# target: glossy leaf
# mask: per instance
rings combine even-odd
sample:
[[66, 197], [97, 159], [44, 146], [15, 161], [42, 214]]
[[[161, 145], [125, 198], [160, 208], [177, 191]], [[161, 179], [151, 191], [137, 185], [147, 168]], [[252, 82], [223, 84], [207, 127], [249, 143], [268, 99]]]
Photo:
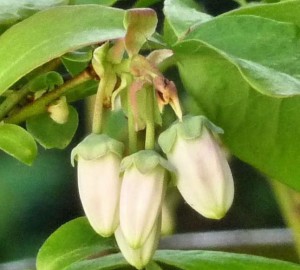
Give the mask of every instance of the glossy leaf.
[[0, 124], [0, 149], [22, 162], [28, 165], [31, 165], [35, 158], [37, 154], [37, 146], [32, 136], [26, 131], [22, 128], [16, 125], [10, 124]]
[[0, 0], [0, 33], [1, 33], [12, 25], [30, 16], [39, 11], [55, 6], [64, 5], [68, 4], [69, 0], [43, 0], [39, 1], [31, 0]]
[[134, 5], [135, 9], [136, 8], [148, 7], [160, 2], [162, 1], [160, 0], [138, 0]]
[[59, 270], [66, 269], [74, 263], [84, 260], [84, 259], [103, 256], [116, 249], [116, 245], [113, 238], [102, 238], [92, 230], [86, 218], [78, 218], [63, 225], [50, 236], [43, 245], [40, 250], [37, 257], [37, 270]]
[[61, 60], [63, 64], [66, 69], [70, 74], [70, 75], [74, 77], [75, 76], [79, 74], [87, 68], [89, 63], [88, 62], [84, 62], [72, 61], [68, 59], [62, 58]]
[[[0, 95], [9, 87], [19, 79], [35, 68], [49, 61], [66, 53], [88, 45], [110, 39], [121, 37], [125, 35], [125, 31], [123, 27], [123, 20], [124, 12], [123, 10], [100, 6], [100, 5], [82, 5], [78, 6], [67, 6], [54, 8], [40, 12], [12, 27], [3, 34], [0, 38]], [[76, 15], [76, 20], [73, 19]]]
[[70, 0], [70, 4], [77, 5], [95, 4], [106, 6], [111, 6], [119, 0]]
[[44, 90], [52, 90], [56, 86], [62, 85], [64, 82], [62, 77], [59, 73], [52, 71], [51, 71], [36, 77], [36, 78], [33, 79], [29, 84], [30, 91], [35, 92], [35, 91]]
[[190, 29], [190, 27], [196, 23], [202, 23], [211, 19], [212, 17], [209, 15], [200, 11], [200, 7], [192, 0], [166, 0], [164, 3], [164, 10], [165, 18], [169, 27], [172, 29], [177, 38], [183, 37]]
[[163, 250], [157, 252], [154, 258], [156, 261], [184, 270], [217, 270], [271, 270], [300, 270], [300, 265], [298, 264], [255, 256], [239, 254], [221, 252], [213, 251], [177, 251]]
[[293, 23], [300, 27], [300, 2], [297, 0], [293, 0], [291, 1], [284, 1], [276, 3], [268, 4], [259, 4], [247, 6], [243, 8], [237, 9], [223, 14], [219, 17], [225, 16], [242, 15], [253, 15], [271, 19], [284, 22]]
[[280, 99], [263, 95], [255, 90], [245, 81], [236, 67], [216, 51], [195, 40], [190, 40], [178, 44], [175, 49], [180, 74], [186, 90], [193, 96], [200, 109], [197, 113], [202, 112], [212, 121], [224, 130], [224, 141], [234, 155], [257, 168], [270, 177], [287, 184], [296, 189], [300, 190], [300, 158], [299, 154], [300, 150], [299, 138], [300, 134], [300, 118], [297, 112], [300, 105], [300, 97]]
[[115, 254], [109, 255], [94, 259], [88, 260], [83, 260], [83, 261], [72, 264], [64, 270], [108, 270], [119, 269], [126, 270], [124, 269], [132, 270], [136, 268], [134, 268], [129, 266], [125, 259], [124, 258], [121, 253], [119, 253]]
[[71, 106], [69, 106], [69, 116], [68, 121], [64, 124], [59, 124], [53, 121], [50, 117], [48, 113], [45, 113], [28, 119], [26, 123], [26, 128], [43, 147], [47, 149], [54, 148], [64, 149], [71, 141], [77, 129], [78, 125], [78, 115], [76, 110]]
[[79, 62], [89, 62], [92, 58], [93, 54], [93, 50], [91, 46], [87, 47], [85, 47], [72, 52], [69, 52], [62, 56], [62, 58], [66, 59], [70, 61]]
[[299, 47], [300, 43], [299, 28], [293, 24], [280, 22], [260, 17], [243, 15], [244, 16], [228, 16], [212, 20], [200, 26], [192, 31], [185, 39], [194, 39], [202, 41], [217, 49], [220, 53], [237, 66], [245, 80], [254, 88], [258, 91], [266, 95], [277, 96], [288, 96], [300, 94], [300, 82], [299, 77], [300, 71], [300, 67], [297, 60], [300, 60], [300, 54]]
[[66, 54], [61, 57], [62, 62], [69, 73], [73, 76], [77, 75], [85, 69], [91, 61], [93, 53], [93, 50], [91, 46], [89, 46]]

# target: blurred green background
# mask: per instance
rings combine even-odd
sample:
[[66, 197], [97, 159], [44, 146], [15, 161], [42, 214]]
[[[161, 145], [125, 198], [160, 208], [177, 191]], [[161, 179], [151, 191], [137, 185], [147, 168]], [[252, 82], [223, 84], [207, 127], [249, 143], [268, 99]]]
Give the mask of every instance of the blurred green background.
[[[28, 167], [0, 152], [0, 263], [35, 256], [39, 248], [48, 236], [63, 223], [83, 214], [78, 197], [76, 177], [76, 170], [70, 165], [70, 151], [84, 135], [83, 120], [85, 115], [81, 113], [81, 124], [72, 144], [65, 151], [39, 149], [39, 156], [32, 167]], [[176, 232], [182, 232], [253, 228], [275, 228], [284, 226], [283, 221], [269, 184], [264, 177], [252, 168], [238, 160], [233, 158], [231, 164], [235, 181], [236, 194], [233, 206], [225, 218], [219, 221], [214, 221], [203, 218], [181, 201], [177, 210], [177, 225]], [[202, 2], [210, 14], [216, 15], [236, 7], [236, 3], [232, 1], [208, 0]], [[130, 7], [133, 1], [120, 1], [119, 7]], [[161, 11], [162, 4], [158, 3], [154, 7]], [[83, 112], [81, 104], [79, 104], [79, 110]]]

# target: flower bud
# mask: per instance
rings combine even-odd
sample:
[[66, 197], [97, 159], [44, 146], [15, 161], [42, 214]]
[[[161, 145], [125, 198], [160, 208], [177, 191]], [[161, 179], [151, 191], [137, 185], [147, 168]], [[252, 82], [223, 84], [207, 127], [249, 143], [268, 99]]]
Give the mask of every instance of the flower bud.
[[166, 160], [165, 160], [154, 151], [150, 150], [143, 150], [123, 159], [120, 170], [124, 172], [120, 198], [120, 225], [127, 243], [133, 248], [139, 248], [144, 244], [150, 233], [158, 216], [161, 211], [162, 203], [165, 194], [166, 184], [165, 175], [166, 177], [166, 169], [170, 169], [170, 167]]
[[141, 247], [137, 249], [133, 249], [127, 242], [120, 227], [115, 231], [115, 237], [118, 245], [121, 251], [127, 262], [138, 269], [144, 268], [151, 260], [157, 248], [159, 241], [160, 236], [161, 220], [161, 215], [159, 215], [148, 237], [144, 243]]
[[48, 111], [52, 120], [57, 123], [60, 124], [64, 124], [68, 121], [69, 115], [69, 110], [67, 101], [65, 96], [64, 96], [60, 98], [55, 102], [48, 106]]
[[221, 132], [222, 131], [202, 116], [196, 116], [194, 117], [185, 117], [182, 122], [176, 123], [159, 136], [159, 143], [163, 150], [167, 155], [169, 161], [177, 169], [177, 186], [182, 196], [189, 205], [198, 212], [207, 218], [218, 219], [222, 218], [226, 213], [232, 204], [234, 193], [234, 187], [232, 175], [227, 161], [224, 154], [213, 136], [211, 131]]
[[103, 134], [91, 134], [82, 141], [78, 146], [74, 148], [71, 155], [73, 164], [74, 157], [78, 160], [78, 182], [80, 198], [86, 215], [91, 225], [96, 232], [102, 236], [105, 237], [112, 235], [119, 224], [119, 200], [121, 185], [121, 181], [119, 174], [121, 160], [123, 149], [123, 144]]

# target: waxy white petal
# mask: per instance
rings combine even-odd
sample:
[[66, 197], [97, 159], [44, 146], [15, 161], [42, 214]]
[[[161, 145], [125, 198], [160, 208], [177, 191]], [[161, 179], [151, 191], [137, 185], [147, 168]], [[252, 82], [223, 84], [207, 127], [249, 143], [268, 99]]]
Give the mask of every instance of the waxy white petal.
[[148, 237], [143, 245], [139, 249], [134, 249], [128, 244], [120, 227], [115, 231], [115, 237], [118, 245], [123, 255], [128, 262], [128, 263], [132, 265], [138, 269], [144, 268], [151, 260], [154, 254], [159, 242], [161, 226], [161, 216], [160, 214], [154, 225]]
[[224, 154], [217, 143], [208, 130], [204, 127], [201, 137], [188, 140], [178, 137], [173, 147], [173, 149], [168, 155], [169, 160], [177, 170], [178, 174], [178, 180], [177, 185], [180, 192], [188, 204], [198, 212], [208, 218], [219, 219], [224, 216], [232, 204], [234, 193], [234, 187], [232, 175], [227, 161]]
[[147, 173], [141, 173], [134, 165], [124, 171], [120, 200], [120, 225], [125, 238], [129, 245], [134, 248], [138, 248], [142, 246], [148, 237], [161, 210], [163, 198], [165, 194], [166, 185], [165, 180], [165, 169], [160, 166], [157, 166]]
[[107, 153], [107, 154], [96, 159], [92, 160], [85, 160], [78, 156], [78, 182], [80, 198], [86, 215], [91, 225], [96, 232], [105, 237], [112, 235], [119, 224], [119, 200], [121, 185], [121, 181], [119, 176], [120, 158], [113, 153]]

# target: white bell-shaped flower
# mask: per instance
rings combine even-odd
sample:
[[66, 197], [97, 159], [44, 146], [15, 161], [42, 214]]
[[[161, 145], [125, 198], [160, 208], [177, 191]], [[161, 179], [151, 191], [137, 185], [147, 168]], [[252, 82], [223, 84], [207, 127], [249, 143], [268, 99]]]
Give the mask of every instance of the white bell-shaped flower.
[[91, 134], [76, 147], [72, 150], [72, 163], [75, 157], [78, 162], [78, 184], [80, 197], [84, 211], [91, 225], [96, 232], [102, 236], [105, 237], [111, 236], [119, 225], [119, 203], [121, 184], [119, 173], [123, 149], [123, 144], [103, 134]]
[[171, 163], [177, 171], [177, 186], [181, 194], [187, 203], [194, 209], [205, 217], [215, 219], [219, 219], [224, 216], [232, 204], [234, 195], [234, 184], [230, 168], [223, 152], [211, 131], [223, 132], [202, 116], [196, 116], [194, 117], [185, 117], [182, 122], [178, 122], [171, 127], [159, 136], [159, 143]]
[[115, 231], [115, 237], [118, 245], [123, 255], [127, 262], [138, 269], [143, 269], [151, 260], [159, 243], [161, 226], [161, 215], [159, 215], [148, 237], [144, 243], [140, 248], [134, 249], [128, 244], [126, 240], [120, 227]]
[[127, 157], [122, 161], [121, 168], [123, 172], [123, 176], [120, 200], [120, 225], [127, 243], [133, 248], [139, 248], [144, 244], [150, 233], [161, 211], [162, 202], [165, 195], [166, 185], [166, 169], [170, 170], [169, 163], [154, 151], [150, 150], [143, 150]]

